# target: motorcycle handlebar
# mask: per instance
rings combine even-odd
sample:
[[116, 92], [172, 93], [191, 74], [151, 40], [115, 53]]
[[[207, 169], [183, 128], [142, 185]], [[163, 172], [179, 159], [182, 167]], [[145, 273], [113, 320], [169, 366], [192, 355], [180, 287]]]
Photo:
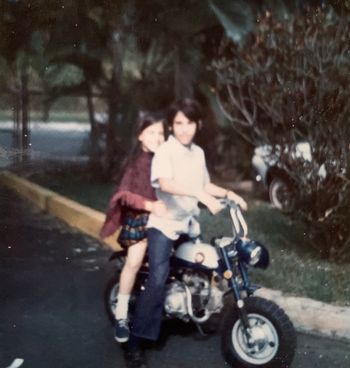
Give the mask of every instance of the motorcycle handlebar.
[[231, 200], [226, 198], [222, 198], [220, 199], [219, 200], [220, 204], [224, 207], [223, 208], [227, 207], [240, 210], [241, 212], [241, 208], [239, 204], [234, 201]]
[[232, 225], [234, 236], [238, 235], [241, 237], [247, 237], [248, 231], [248, 227], [246, 222], [243, 216], [241, 208], [239, 204], [231, 200], [227, 199], [219, 199], [221, 205], [222, 203], [223, 209], [229, 206], [232, 223]]

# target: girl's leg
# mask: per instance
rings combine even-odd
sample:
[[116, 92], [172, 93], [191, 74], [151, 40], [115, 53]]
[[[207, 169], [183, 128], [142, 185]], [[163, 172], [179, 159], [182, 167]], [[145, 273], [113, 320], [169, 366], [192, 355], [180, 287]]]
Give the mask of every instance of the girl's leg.
[[122, 270], [120, 277], [119, 291], [118, 296], [118, 300], [116, 308], [116, 319], [127, 319], [129, 298], [134, 285], [136, 276], [142, 264], [143, 259], [147, 248], [147, 239], [133, 245], [128, 248], [128, 252], [125, 264]]

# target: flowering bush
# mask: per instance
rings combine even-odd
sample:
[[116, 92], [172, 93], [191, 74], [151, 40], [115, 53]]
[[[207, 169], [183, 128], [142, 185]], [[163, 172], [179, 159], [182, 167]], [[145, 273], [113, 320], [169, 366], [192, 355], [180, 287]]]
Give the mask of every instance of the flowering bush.
[[[293, 188], [292, 214], [303, 216], [310, 225], [310, 235], [322, 254], [338, 261], [350, 261], [350, 109], [350, 18], [347, 13], [337, 14], [332, 8], [318, 9], [312, 11], [294, 14], [281, 21], [268, 12], [257, 18], [256, 30], [239, 46], [226, 37], [222, 42], [218, 58], [212, 63], [217, 75], [216, 96], [221, 109], [239, 133], [253, 145], [266, 144], [284, 149], [273, 150], [272, 154], [277, 155], [281, 165], [287, 173]], [[295, 159], [291, 153], [296, 144], [303, 141], [310, 143], [312, 160]]]

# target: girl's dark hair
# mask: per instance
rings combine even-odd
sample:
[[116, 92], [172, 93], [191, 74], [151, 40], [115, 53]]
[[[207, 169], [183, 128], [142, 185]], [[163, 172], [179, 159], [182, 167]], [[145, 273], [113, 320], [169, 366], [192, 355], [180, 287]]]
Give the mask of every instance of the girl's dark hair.
[[[162, 122], [164, 125], [166, 118], [165, 113], [161, 112], [140, 111], [139, 113], [135, 137], [137, 139], [138, 137], [142, 132], [144, 130], [155, 123]], [[135, 143], [138, 143], [138, 139], [137, 142]]]
[[138, 115], [138, 120], [137, 122], [131, 150], [129, 155], [124, 159], [118, 176], [120, 181], [125, 171], [128, 166], [133, 164], [133, 163], [138, 157], [142, 151], [142, 146], [138, 138], [141, 133], [150, 126], [156, 123], [162, 122], [165, 129], [166, 116], [164, 112], [160, 112], [140, 111]]
[[196, 123], [197, 129], [202, 119], [202, 113], [201, 108], [198, 102], [192, 99], [186, 98], [177, 101], [172, 104], [169, 109], [167, 115], [167, 122], [168, 128], [171, 128], [174, 122], [174, 119], [177, 113], [180, 111], [190, 120]]

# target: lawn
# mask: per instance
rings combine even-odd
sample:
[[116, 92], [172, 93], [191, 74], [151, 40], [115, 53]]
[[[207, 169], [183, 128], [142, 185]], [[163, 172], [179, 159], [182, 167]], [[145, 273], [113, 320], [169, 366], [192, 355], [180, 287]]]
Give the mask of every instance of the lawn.
[[[78, 122], [89, 122], [88, 116], [86, 112], [73, 112], [55, 111], [50, 112], [49, 122], [73, 122], [71, 121]], [[6, 111], [0, 109], [0, 125], [2, 121], [13, 121], [13, 112], [8, 110]], [[43, 116], [42, 112], [38, 112], [32, 111], [30, 114], [30, 121], [43, 121]]]
[[[307, 229], [302, 222], [291, 219], [284, 214], [272, 208], [265, 202], [252, 198], [248, 198], [249, 208], [245, 215], [249, 228], [249, 234], [250, 238], [258, 240], [267, 246], [270, 252], [271, 266], [265, 271], [252, 269], [251, 274], [255, 282], [264, 286], [275, 289], [279, 289], [290, 295], [302, 296], [340, 305], [350, 306], [350, 265], [338, 265], [322, 259], [309, 238]], [[101, 182], [82, 172], [73, 173], [66, 170], [61, 170], [55, 173], [39, 174], [32, 175], [30, 179], [42, 185], [69, 197], [83, 204], [101, 211], [105, 210], [115, 184]], [[224, 235], [231, 236], [231, 226], [228, 213], [222, 213], [217, 216], [210, 215], [208, 211], [202, 209], [200, 219], [204, 239], [208, 241], [214, 236]]]

